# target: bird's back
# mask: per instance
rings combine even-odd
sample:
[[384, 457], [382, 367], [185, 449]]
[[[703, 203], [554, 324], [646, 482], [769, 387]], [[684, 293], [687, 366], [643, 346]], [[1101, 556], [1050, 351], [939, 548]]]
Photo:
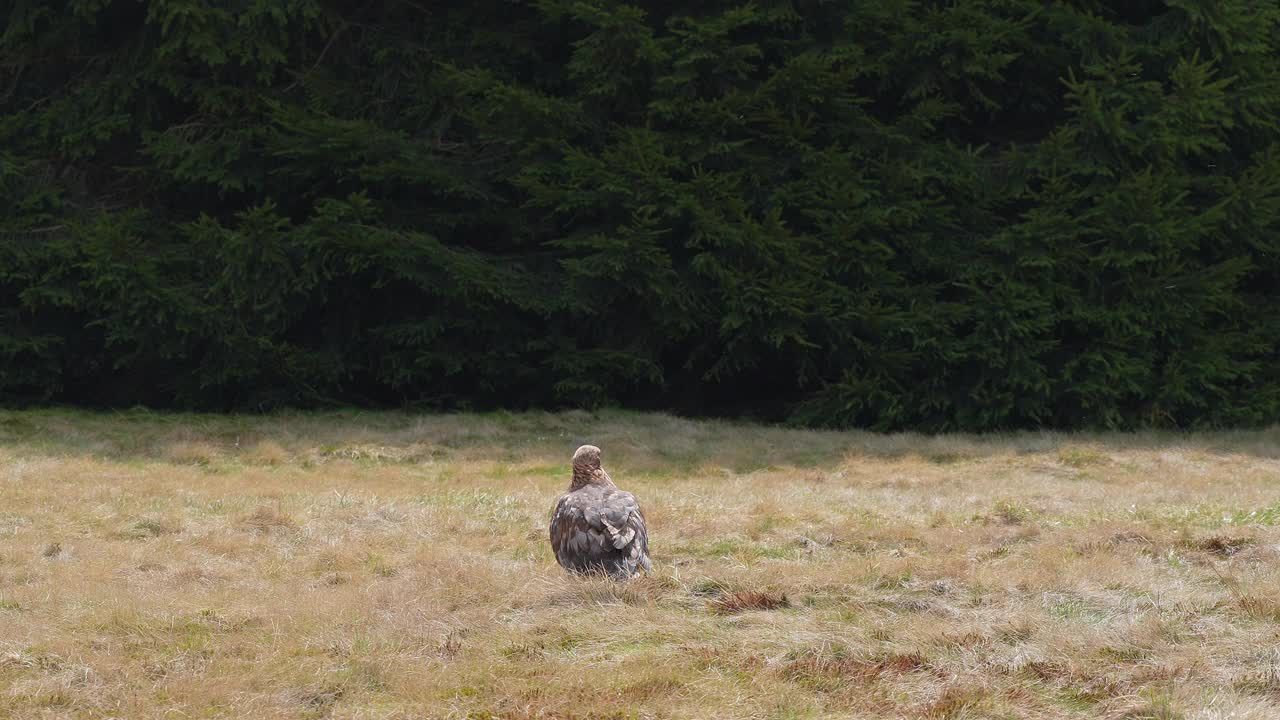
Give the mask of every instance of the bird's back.
[[647, 551], [647, 532], [642, 512], [634, 496], [611, 485], [588, 485], [563, 495], [556, 506], [550, 524], [550, 540], [558, 562], [567, 569], [580, 573], [601, 572], [618, 579], [627, 579], [652, 568]]

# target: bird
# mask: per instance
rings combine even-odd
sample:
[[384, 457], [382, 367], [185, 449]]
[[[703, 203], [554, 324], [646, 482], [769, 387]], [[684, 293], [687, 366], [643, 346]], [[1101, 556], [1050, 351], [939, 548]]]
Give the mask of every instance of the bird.
[[593, 445], [583, 445], [577, 449], [572, 458], [572, 478], [567, 492], [558, 499], [551, 517], [549, 529], [550, 541], [558, 563], [574, 574], [603, 574], [615, 580], [626, 580], [652, 570], [645, 519], [638, 502], [632, 494], [617, 487], [600, 463], [601, 449]]

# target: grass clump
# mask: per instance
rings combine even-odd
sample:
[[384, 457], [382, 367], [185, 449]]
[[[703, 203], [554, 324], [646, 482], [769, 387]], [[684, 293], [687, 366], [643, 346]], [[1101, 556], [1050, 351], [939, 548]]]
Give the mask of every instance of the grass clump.
[[767, 611], [790, 607], [791, 604], [785, 592], [771, 592], [751, 590], [729, 591], [712, 600], [709, 605], [714, 614], [729, 615], [750, 611]]

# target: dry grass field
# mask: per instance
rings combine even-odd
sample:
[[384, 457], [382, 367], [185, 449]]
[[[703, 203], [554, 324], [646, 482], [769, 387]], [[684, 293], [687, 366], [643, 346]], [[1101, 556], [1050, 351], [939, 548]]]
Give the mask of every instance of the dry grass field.
[[[924, 436], [810, 432], [622, 413], [423, 416], [392, 413], [297, 414], [266, 417], [0, 411], [0, 718], [1117, 718], [1280, 718], [1280, 429], [1217, 434]], [[646, 506], [655, 574], [626, 584], [568, 578], [554, 562], [545, 537], [550, 505], [568, 483], [570, 453], [584, 441], [602, 446], [606, 468]]]

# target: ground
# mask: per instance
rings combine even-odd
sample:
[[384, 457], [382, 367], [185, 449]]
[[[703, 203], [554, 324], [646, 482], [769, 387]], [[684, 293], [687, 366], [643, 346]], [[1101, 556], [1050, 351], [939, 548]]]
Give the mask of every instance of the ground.
[[[928, 436], [814, 432], [626, 413], [439, 415], [343, 413], [224, 417], [126, 412], [0, 411], [0, 717], [29, 718], [1161, 718], [1280, 718], [1280, 428], [1217, 434]], [[569, 481], [569, 456], [584, 442], [601, 446], [606, 469], [646, 508], [656, 572], [627, 584], [568, 578], [555, 563], [545, 537], [550, 508]]]

